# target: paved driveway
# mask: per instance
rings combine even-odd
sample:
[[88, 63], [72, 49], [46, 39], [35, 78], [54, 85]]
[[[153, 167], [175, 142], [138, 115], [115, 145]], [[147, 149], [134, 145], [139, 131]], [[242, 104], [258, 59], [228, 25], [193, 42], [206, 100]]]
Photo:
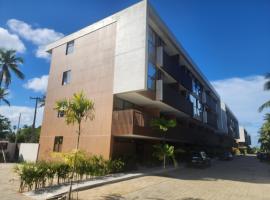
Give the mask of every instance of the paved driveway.
[[215, 161], [212, 167], [207, 169], [193, 169], [187, 168], [176, 170], [172, 172], [158, 176], [147, 176], [130, 180], [108, 185], [79, 192], [79, 198], [85, 200], [137, 200], [141, 199], [152, 200], [166, 200], [170, 199], [185, 200], [270, 200], [270, 165], [265, 163], [260, 163], [254, 156], [248, 156], [246, 157], [238, 157], [231, 161]]
[[[261, 163], [253, 156], [246, 157], [240, 157], [236, 158], [232, 161], [215, 161], [212, 167], [207, 169], [200, 169], [182, 168], [169, 173], [156, 176], [147, 176], [112, 184], [107, 185], [79, 192], [79, 200], [138, 200], [142, 199], [151, 200], [167, 200], [171, 199], [178, 200], [270, 200], [270, 164]], [[16, 199], [30, 200], [18, 192], [18, 179], [12, 171], [14, 165], [10, 164], [0, 164], [0, 200], [18, 200]]]
[[20, 199], [24, 200], [28, 200], [30, 199], [26, 197], [19, 193], [18, 194], [19, 184], [19, 179], [13, 171], [14, 164], [2, 164], [1, 162], [0, 167], [0, 199], [3, 200], [15, 200]]

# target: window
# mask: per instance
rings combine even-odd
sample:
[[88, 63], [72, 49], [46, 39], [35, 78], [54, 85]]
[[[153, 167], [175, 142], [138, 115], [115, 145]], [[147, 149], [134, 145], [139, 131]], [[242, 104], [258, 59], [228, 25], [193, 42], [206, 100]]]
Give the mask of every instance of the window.
[[148, 32], [148, 60], [154, 64], [156, 64], [156, 55], [157, 47], [162, 46], [164, 46], [164, 43], [160, 37], [155, 33], [151, 27], [149, 27]]
[[62, 83], [62, 85], [65, 85], [70, 83], [71, 79], [71, 70], [63, 72]]
[[190, 95], [190, 100], [193, 105], [193, 115], [194, 117], [202, 119], [202, 115], [203, 109], [202, 105], [199, 100], [192, 95]]
[[155, 87], [157, 72], [157, 71], [156, 67], [150, 62], [148, 64], [148, 69], [147, 84], [147, 88], [151, 90], [155, 90], [156, 85]]
[[54, 140], [54, 144], [53, 151], [56, 152], [61, 152], [62, 151], [63, 137], [64, 136], [56, 136]]
[[67, 43], [66, 50], [66, 55], [67, 55], [73, 52], [74, 50], [74, 41], [71, 41]]
[[192, 79], [192, 92], [198, 96], [199, 97], [201, 97], [202, 90], [202, 86], [201, 85], [196, 79]]
[[65, 113], [64, 115], [64, 111], [58, 111], [57, 116], [59, 118], [60, 118], [64, 117]]

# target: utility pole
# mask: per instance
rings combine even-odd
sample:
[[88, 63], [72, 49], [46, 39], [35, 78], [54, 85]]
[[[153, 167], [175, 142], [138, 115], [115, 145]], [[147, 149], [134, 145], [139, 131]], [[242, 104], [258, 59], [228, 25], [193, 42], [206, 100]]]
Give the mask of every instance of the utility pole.
[[17, 130], [15, 134], [15, 149], [13, 157], [14, 162], [15, 161], [17, 161], [19, 152], [17, 151], [19, 151], [17, 145], [17, 141], [18, 135], [20, 131], [20, 125], [21, 117], [21, 113], [19, 113], [18, 123], [17, 126]]
[[19, 117], [18, 122], [17, 129], [15, 137], [15, 143], [17, 146], [17, 135], [19, 134], [20, 128], [21, 114], [22, 113], [19, 113]]
[[40, 102], [41, 98], [39, 97], [30, 97], [31, 100], [35, 100], [35, 106], [34, 117], [32, 127], [32, 134], [31, 139], [33, 142], [34, 137], [33, 139], [35, 128], [36, 119], [37, 109], [38, 103]]

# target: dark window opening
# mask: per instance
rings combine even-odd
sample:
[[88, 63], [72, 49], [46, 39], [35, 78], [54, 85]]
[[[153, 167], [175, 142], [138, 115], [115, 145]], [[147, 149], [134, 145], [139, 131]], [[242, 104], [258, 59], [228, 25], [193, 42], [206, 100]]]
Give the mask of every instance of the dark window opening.
[[64, 111], [58, 111], [57, 116], [59, 118], [65, 117], [63, 116], [65, 115]]
[[61, 152], [62, 151], [63, 137], [64, 136], [56, 136], [54, 140], [54, 144], [53, 151], [56, 152]]
[[65, 85], [70, 83], [71, 79], [71, 70], [70, 70], [63, 72], [62, 81], [62, 85]]
[[73, 52], [74, 50], [74, 41], [71, 41], [67, 43], [66, 48], [66, 55], [67, 55]]

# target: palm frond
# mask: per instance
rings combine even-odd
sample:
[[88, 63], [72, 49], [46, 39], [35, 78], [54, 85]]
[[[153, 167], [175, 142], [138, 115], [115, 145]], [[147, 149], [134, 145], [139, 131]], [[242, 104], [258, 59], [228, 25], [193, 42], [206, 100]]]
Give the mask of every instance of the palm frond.
[[268, 81], [264, 84], [264, 90], [270, 90], [270, 80]]
[[2, 99], [3, 103], [4, 102], [9, 106], [10, 106], [10, 102], [6, 99]]
[[10, 105], [10, 103], [6, 98], [8, 95], [9, 94], [7, 90], [3, 88], [0, 88], [0, 103], [1, 101], [5, 102], [9, 107]]
[[17, 57], [16, 55], [16, 51], [14, 50], [6, 50], [0, 49], [0, 85], [1, 87], [3, 82], [7, 88], [11, 82], [11, 75], [10, 71], [12, 71], [18, 78], [23, 79], [24, 79], [24, 74], [20, 71], [19, 66], [19, 65], [23, 63], [23, 59], [21, 57]]
[[270, 108], [270, 100], [266, 102], [259, 107], [258, 111], [261, 112], [265, 109], [268, 108]]
[[10, 68], [17, 77], [23, 80], [25, 77], [25, 75], [18, 69], [17, 65], [12, 64], [11, 66], [10, 64]]

